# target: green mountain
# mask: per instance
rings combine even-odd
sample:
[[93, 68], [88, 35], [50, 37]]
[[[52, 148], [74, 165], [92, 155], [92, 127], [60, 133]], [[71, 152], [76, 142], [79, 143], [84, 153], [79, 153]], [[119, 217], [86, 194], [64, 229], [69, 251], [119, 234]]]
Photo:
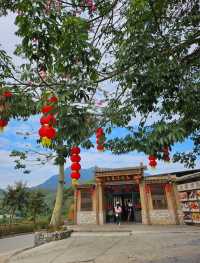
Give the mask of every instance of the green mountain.
[[[43, 183], [32, 188], [37, 189], [44, 189], [52, 191], [55, 191], [57, 186], [58, 176], [56, 175], [54, 175], [51, 177]], [[81, 169], [81, 174], [80, 183], [83, 183], [94, 180], [94, 172], [95, 168], [93, 167], [91, 168], [85, 169]], [[71, 175], [71, 170], [72, 169], [68, 168], [66, 169], [65, 170], [65, 184], [66, 186], [70, 186], [71, 184], [71, 180], [70, 173]]]
[[0, 191], [0, 199], [4, 198], [3, 197], [3, 194], [4, 192], [1, 188]]

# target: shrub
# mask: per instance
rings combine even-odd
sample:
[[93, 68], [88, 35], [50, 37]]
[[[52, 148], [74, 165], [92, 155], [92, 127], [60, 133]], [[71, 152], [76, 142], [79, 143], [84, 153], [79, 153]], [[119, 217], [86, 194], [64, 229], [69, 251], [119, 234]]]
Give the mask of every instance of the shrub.
[[8, 224], [4, 224], [0, 225], [0, 237], [6, 236], [8, 235], [12, 235], [26, 233], [31, 233], [35, 231], [35, 230], [46, 229], [48, 228], [48, 222], [46, 221], [40, 221], [42, 222], [38, 222], [35, 226], [33, 223], [26, 223], [14, 224], [10, 225]]

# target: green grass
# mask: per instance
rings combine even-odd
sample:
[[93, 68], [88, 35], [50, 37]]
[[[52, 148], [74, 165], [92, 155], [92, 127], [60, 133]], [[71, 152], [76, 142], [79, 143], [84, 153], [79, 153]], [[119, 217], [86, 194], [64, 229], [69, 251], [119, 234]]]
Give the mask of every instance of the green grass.
[[48, 222], [46, 221], [40, 221], [42, 222], [38, 222], [35, 226], [32, 222], [12, 224], [13, 225], [5, 224], [0, 224], [0, 237], [4, 237], [5, 236], [18, 234], [27, 233], [31, 233], [35, 231], [37, 231], [43, 229], [47, 229], [48, 227]]
[[[54, 204], [55, 202], [56, 192], [47, 190], [41, 190], [45, 195], [45, 201], [48, 207], [49, 207], [49, 211], [48, 212], [38, 216], [37, 219], [37, 221], [45, 221], [49, 223], [50, 222], [51, 214], [53, 210]], [[70, 208], [73, 203], [74, 199], [74, 197], [73, 192], [71, 188], [68, 188], [64, 190], [64, 198], [62, 212], [62, 217], [63, 221], [66, 220], [67, 220]], [[31, 219], [31, 218], [28, 214], [25, 218], [17, 219], [19, 220], [14, 219], [14, 223], [19, 224], [32, 224]], [[2, 224], [8, 224], [9, 220], [10, 219], [5, 219], [7, 220], [0, 220], [0, 227], [1, 225]], [[4, 214], [6, 212], [0, 208], [0, 214]], [[0, 195], [1, 193], [3, 198], [3, 193], [4, 192], [0, 191]], [[1, 198], [0, 200], [0, 205], [1, 203]], [[23, 231], [23, 226], [22, 229]]]

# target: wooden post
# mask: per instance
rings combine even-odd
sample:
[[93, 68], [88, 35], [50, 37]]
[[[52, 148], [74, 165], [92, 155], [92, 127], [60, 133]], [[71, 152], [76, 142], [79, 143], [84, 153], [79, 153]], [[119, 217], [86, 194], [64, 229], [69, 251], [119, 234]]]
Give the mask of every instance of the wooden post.
[[97, 180], [97, 200], [98, 198], [97, 205], [97, 223], [101, 225], [104, 224], [104, 207], [103, 203], [104, 205], [103, 194], [103, 186], [101, 180]]
[[75, 186], [74, 193], [74, 223], [77, 224], [77, 197], [78, 191], [76, 187]]
[[165, 185], [165, 189], [168, 205], [169, 212], [170, 214], [174, 224], [179, 224], [179, 220], [178, 217], [176, 201], [173, 187], [172, 183], [168, 184]]
[[184, 214], [182, 210], [180, 201], [179, 197], [179, 193], [178, 193], [176, 184], [173, 184], [173, 189], [174, 197], [176, 202], [177, 216], [179, 225], [180, 224], [184, 224], [183, 216]]
[[142, 223], [145, 224], [150, 224], [149, 208], [148, 199], [147, 192], [146, 194], [145, 184], [144, 180], [141, 180], [139, 185], [140, 195], [141, 204], [142, 212]]
[[96, 180], [97, 184], [96, 185], [96, 221], [99, 226], [99, 185], [98, 180]]

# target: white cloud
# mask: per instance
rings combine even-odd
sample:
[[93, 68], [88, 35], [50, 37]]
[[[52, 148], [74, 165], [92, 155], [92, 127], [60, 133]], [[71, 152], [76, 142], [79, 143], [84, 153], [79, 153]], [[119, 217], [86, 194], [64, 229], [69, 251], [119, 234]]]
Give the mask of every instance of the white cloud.
[[[106, 152], [99, 153], [94, 150], [90, 151], [81, 153], [81, 158], [82, 158], [81, 162], [82, 168], [87, 168], [96, 166], [104, 168], [117, 168], [130, 167], [139, 166], [141, 162], [143, 165], [147, 166], [147, 168], [146, 172], [150, 174], [156, 174], [172, 172], [184, 170], [187, 170], [182, 163], [166, 163], [162, 161], [158, 161], [157, 164], [158, 162], [156, 169], [151, 169], [148, 165], [148, 158], [149, 157], [144, 154], [135, 152], [127, 154], [117, 155], [116, 155]], [[200, 162], [198, 162], [198, 167], [200, 163]]]
[[[47, 165], [43, 166], [38, 166], [31, 164], [30, 167], [32, 173], [27, 175], [23, 175], [20, 171], [15, 170], [13, 160], [9, 156], [9, 152], [1, 149], [0, 154], [0, 188], [5, 188], [8, 184], [12, 184], [16, 181], [22, 180], [28, 182], [28, 185], [36, 185], [44, 181], [53, 175], [57, 173], [58, 168], [51, 163]], [[82, 160], [81, 163], [83, 168], [88, 168], [94, 166], [105, 167], [109, 168], [126, 167], [138, 166], [142, 161], [146, 166], [148, 163], [148, 157], [143, 154], [134, 153], [119, 155], [113, 155], [107, 152], [99, 153], [94, 150], [86, 151], [81, 153]], [[15, 45], [19, 42], [19, 38], [13, 33], [16, 31], [16, 27], [14, 23], [15, 16], [10, 14], [6, 17], [0, 17], [0, 33], [1, 37], [0, 44], [11, 56], [15, 48]], [[178, 163], [174, 164], [164, 164], [163, 162], [159, 162], [156, 171], [149, 170], [146, 172], [153, 173], [162, 173], [176, 171], [181, 170], [185, 170], [184, 166]], [[23, 123], [18, 125], [17, 130], [24, 131], [28, 131], [32, 128], [37, 131], [37, 129], [39, 122], [39, 116], [31, 117], [31, 126], [27, 123]], [[105, 85], [105, 89], [109, 92], [114, 92], [116, 87], [116, 83], [107, 83], [103, 85]], [[0, 138], [0, 148], [2, 149], [10, 143], [8, 139]], [[148, 125], [160, 119], [158, 115], [152, 115], [148, 120]], [[138, 114], [131, 123], [133, 126], [137, 125], [140, 120], [141, 116]], [[8, 132], [13, 134], [17, 131], [10, 126], [8, 126]], [[21, 59], [13, 56], [16, 63], [20, 63]], [[32, 139], [38, 137], [37, 132], [33, 134]], [[102, 95], [102, 92], [99, 92], [98, 99], [100, 99]], [[70, 166], [70, 163], [68, 159], [66, 166]]]
[[13, 55], [13, 53], [17, 44], [19, 43], [19, 39], [15, 34], [15, 33], [17, 30], [17, 28], [14, 23], [15, 19], [15, 15], [14, 14], [10, 14], [5, 17], [4, 16], [0, 17], [0, 34], [1, 38], [0, 43], [1, 44], [3, 49], [12, 57], [15, 63], [19, 65], [22, 61], [22, 59]]
[[0, 153], [0, 188], [5, 188], [8, 184], [12, 184], [17, 181], [22, 181], [27, 182], [28, 186], [31, 186], [39, 184], [43, 182], [53, 175], [58, 173], [57, 172], [58, 168], [54, 165], [51, 163], [49, 163], [45, 165], [35, 165], [35, 163], [34, 162], [30, 163], [28, 168], [32, 171], [30, 174], [24, 174], [20, 171], [14, 169], [14, 161], [13, 163], [14, 158], [10, 158], [9, 156], [10, 152], [1, 150]]
[[[14, 182], [22, 180], [22, 181], [27, 182], [28, 186], [32, 186], [37, 185], [43, 182], [53, 175], [58, 174], [58, 167], [50, 163], [43, 165], [38, 166], [35, 162], [31, 162], [28, 168], [32, 171], [30, 174], [25, 175], [21, 172], [14, 169], [14, 164], [13, 160], [9, 156], [9, 152], [1, 150], [0, 153], [0, 188], [5, 188], [9, 184], [13, 184]], [[83, 169], [92, 167], [96, 166], [104, 168], [118, 168], [139, 166], [141, 162], [148, 167], [148, 157], [142, 154], [135, 152], [127, 154], [119, 155], [114, 155], [108, 152], [99, 153], [94, 150], [89, 151], [83, 151], [81, 154], [81, 165]], [[147, 173], [154, 174], [173, 172], [182, 170], [186, 170], [182, 164], [178, 163], [173, 163], [167, 164], [163, 162], [159, 161], [157, 167], [155, 170], [150, 169], [146, 170]], [[69, 167], [71, 163], [70, 163], [69, 158], [66, 163], [66, 167]]]
[[10, 141], [8, 139], [4, 138], [0, 138], [0, 148], [3, 148], [9, 145], [10, 143]]
[[114, 155], [110, 153], [104, 152], [100, 153], [93, 151], [89, 151], [87, 152], [81, 153], [81, 159], [82, 157], [81, 163], [83, 168], [88, 168], [94, 166], [110, 168], [114, 168], [115, 167], [117, 168], [122, 167], [133, 166], [137, 166], [141, 163], [139, 162], [144, 162], [144, 157], [139, 155], [132, 154]]

